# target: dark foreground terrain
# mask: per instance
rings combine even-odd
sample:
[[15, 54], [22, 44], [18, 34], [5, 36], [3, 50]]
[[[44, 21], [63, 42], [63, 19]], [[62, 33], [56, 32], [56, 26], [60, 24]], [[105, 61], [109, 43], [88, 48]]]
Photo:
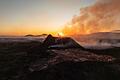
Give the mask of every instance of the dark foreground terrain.
[[62, 39], [51, 37], [53, 36], [48, 36], [48, 37], [43, 43], [37, 42], [10, 42], [0, 43], [0, 80], [120, 80], [120, 48], [115, 48], [103, 50], [93, 50], [85, 49], [81, 46], [79, 45], [70, 38], [62, 38]]

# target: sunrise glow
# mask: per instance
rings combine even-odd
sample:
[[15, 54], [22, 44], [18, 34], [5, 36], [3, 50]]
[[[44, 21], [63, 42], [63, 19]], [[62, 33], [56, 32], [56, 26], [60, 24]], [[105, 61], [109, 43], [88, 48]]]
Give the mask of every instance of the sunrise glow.
[[64, 37], [66, 35], [62, 32], [58, 32], [58, 36], [60, 37]]
[[[88, 34], [98, 32], [109, 31], [116, 30], [120, 29], [119, 25], [120, 21], [119, 14], [119, 5], [117, 8], [117, 5], [111, 5], [112, 3], [104, 3], [108, 5], [104, 6], [100, 6], [105, 2], [102, 0], [103, 1], [97, 0], [99, 1], [93, 0], [49, 0], [5, 0], [1, 0], [0, 3], [0, 35], [14, 35], [19, 36], [29, 34], [39, 35], [42, 34], [54, 34], [52, 35], [59, 34], [60, 36], [69, 35], [84, 34]], [[114, 1], [114, 4], [115, 4], [119, 3], [116, 1], [118, 0]], [[110, 9], [107, 8], [109, 7]], [[97, 6], [97, 10], [96, 8]], [[104, 12], [103, 10], [104, 8]]]
[[[61, 32], [64, 27], [64, 25], [70, 21], [73, 17], [75, 15], [79, 13], [79, 9], [86, 6], [90, 5], [94, 3], [94, 0], [93, 1], [89, 1], [87, 2], [83, 0], [64, 0], [30, 0], [4, 0], [0, 1], [0, 13], [1, 11], [0, 18], [0, 35], [15, 35], [17, 36], [29, 34], [33, 34], [37, 35], [42, 34], [54, 34], [52, 35], [59, 33], [57, 32]], [[69, 28], [73, 27], [71, 26], [73, 25], [69, 25]], [[60, 33], [61, 37], [62, 36], [64, 35]]]

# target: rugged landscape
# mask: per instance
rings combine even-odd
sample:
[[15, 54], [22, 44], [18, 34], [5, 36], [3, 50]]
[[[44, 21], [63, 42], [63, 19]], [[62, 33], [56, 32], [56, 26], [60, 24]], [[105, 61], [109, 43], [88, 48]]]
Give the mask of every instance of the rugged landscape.
[[91, 49], [85, 48], [83, 47], [70, 37], [53, 37], [52, 35], [48, 35], [46, 39], [41, 42], [39, 41], [35, 41], [15, 42], [0, 42], [0, 80], [120, 80], [120, 48], [118, 47], [111, 48], [99, 50], [95, 49]]

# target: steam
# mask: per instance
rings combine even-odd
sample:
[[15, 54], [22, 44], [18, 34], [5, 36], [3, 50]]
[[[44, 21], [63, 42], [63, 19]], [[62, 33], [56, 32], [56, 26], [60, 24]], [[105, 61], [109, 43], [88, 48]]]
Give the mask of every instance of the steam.
[[84, 34], [88, 34], [98, 32], [109, 31], [114, 30], [119, 28], [120, 30], [120, 3], [119, 5], [120, 1], [120, 0], [97, 0], [96, 3], [90, 6], [82, 8], [81, 10], [80, 8], [80, 15], [76, 16], [74, 16], [70, 23], [66, 24], [63, 30], [64, 33], [69, 35]]

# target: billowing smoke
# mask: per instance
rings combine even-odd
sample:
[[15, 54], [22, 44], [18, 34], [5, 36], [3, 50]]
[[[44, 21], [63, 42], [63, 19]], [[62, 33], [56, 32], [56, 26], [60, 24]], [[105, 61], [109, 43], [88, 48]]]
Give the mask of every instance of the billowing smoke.
[[120, 30], [120, 0], [97, 0], [96, 3], [90, 6], [85, 7], [81, 9], [80, 10], [80, 15], [76, 16], [74, 16], [72, 20], [69, 24], [65, 25], [65, 26], [63, 30], [64, 33], [69, 35], [82, 34], [86, 34], [98, 32], [109, 31], [114, 30], [119, 28]]

